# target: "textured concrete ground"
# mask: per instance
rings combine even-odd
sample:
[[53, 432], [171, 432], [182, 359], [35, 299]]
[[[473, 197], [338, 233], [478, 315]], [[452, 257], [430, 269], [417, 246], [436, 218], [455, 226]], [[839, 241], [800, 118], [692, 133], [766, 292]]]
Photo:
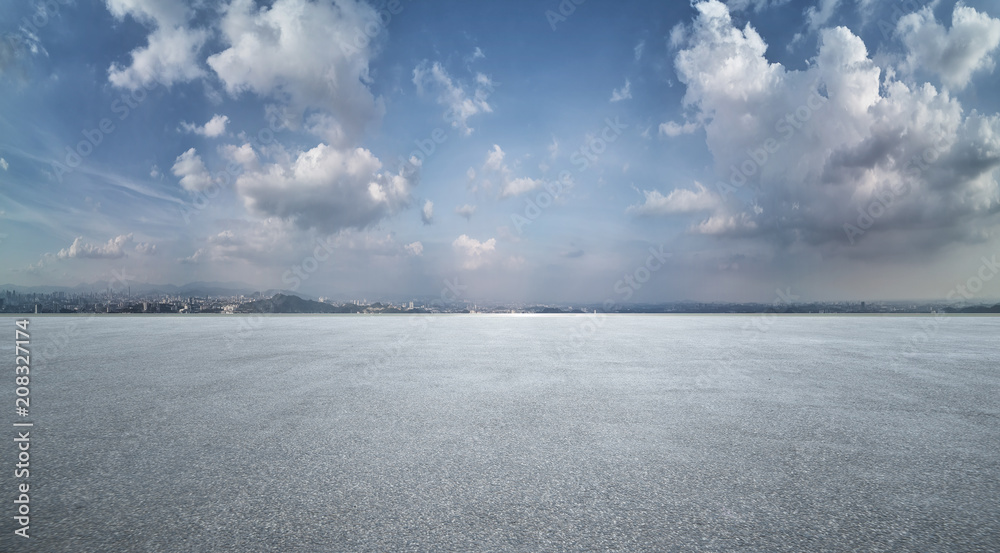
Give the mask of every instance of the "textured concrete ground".
[[[581, 316], [437, 316], [432, 318], [339, 316], [266, 318], [172, 317], [32, 318], [34, 352], [31, 540], [13, 538], [14, 449], [5, 447], [2, 551], [533, 551], [1000, 551], [1000, 318], [640, 316], [613, 316], [594, 322]], [[2, 387], [13, 404], [13, 385]], [[0, 344], [10, 358], [14, 344]]]

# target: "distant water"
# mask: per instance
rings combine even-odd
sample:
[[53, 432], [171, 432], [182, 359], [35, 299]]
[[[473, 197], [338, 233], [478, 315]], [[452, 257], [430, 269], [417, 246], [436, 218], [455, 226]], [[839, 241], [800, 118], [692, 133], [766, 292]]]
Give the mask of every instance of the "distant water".
[[13, 319], [5, 317], [2, 350], [9, 373], [0, 386], [8, 429], [4, 437], [0, 551], [74, 552], [415, 551], [996, 551], [1000, 539], [1000, 318], [688, 316], [437, 316], [196, 317], [31, 317], [32, 375], [31, 540], [13, 537]]

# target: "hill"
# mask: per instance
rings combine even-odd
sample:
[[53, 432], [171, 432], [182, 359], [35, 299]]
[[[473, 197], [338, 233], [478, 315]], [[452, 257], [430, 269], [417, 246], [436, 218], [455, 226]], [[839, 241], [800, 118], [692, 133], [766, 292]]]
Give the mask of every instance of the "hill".
[[316, 301], [301, 298], [297, 296], [279, 293], [268, 299], [257, 300], [244, 305], [242, 311], [257, 313], [293, 313], [297, 314], [320, 313], [334, 313], [357, 312], [357, 306], [336, 306]]

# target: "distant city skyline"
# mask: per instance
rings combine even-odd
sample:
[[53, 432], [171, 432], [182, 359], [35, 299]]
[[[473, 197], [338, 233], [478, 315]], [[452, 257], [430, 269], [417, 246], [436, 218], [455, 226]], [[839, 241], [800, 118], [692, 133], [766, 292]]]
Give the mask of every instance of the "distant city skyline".
[[772, 302], [695, 302], [627, 303], [605, 302], [599, 304], [579, 303], [572, 305], [556, 302], [503, 302], [483, 301], [444, 291], [436, 297], [404, 300], [335, 298], [331, 297], [308, 298], [298, 294], [275, 291], [253, 291], [191, 286], [186, 289], [147, 288], [133, 294], [131, 288], [82, 291], [77, 289], [37, 292], [0, 286], [0, 314], [54, 314], [67, 315], [96, 314], [204, 314], [233, 315], [258, 313], [291, 314], [574, 314], [602, 318], [607, 314], [647, 313], [652, 314], [889, 314], [945, 315], [950, 314], [1000, 314], [1000, 301], [959, 302], [951, 301], [857, 301], [821, 302], [805, 301], [787, 291], [778, 290]]
[[939, 300], [984, 303], [1000, 295], [1000, 74], [995, 69], [1000, 43], [1000, 7], [988, 0], [926, 2], [873, 0], [633, 2], [254, 0], [199, 1], [115, 0], [88, 3], [54, 0], [0, 5], [0, 281], [20, 286], [132, 285], [238, 281], [256, 289], [359, 298], [433, 297], [450, 288], [469, 298], [514, 303], [772, 302], [781, 290], [807, 301]]
[[671, 313], [783, 312], [840, 313], [931, 313], [942, 310], [961, 313], [1000, 312], [1000, 298], [976, 296], [966, 290], [958, 291], [949, 299], [920, 299], [884, 300], [875, 298], [831, 301], [819, 301], [797, 295], [790, 288], [776, 289], [773, 299], [766, 301], [704, 301], [688, 300], [655, 302], [606, 300], [602, 302], [522, 301], [501, 301], [469, 296], [464, 285], [456, 281], [447, 283], [437, 294], [409, 296], [403, 295], [382, 295], [374, 297], [354, 297], [341, 293], [314, 295], [297, 291], [269, 289], [256, 289], [244, 283], [195, 282], [180, 286], [136, 283], [135, 289], [128, 283], [116, 282], [83, 284], [73, 287], [0, 285], [0, 313], [29, 312], [37, 308], [40, 313], [131, 312], [162, 312], [146, 310], [144, 303], [165, 301], [174, 304], [173, 312], [182, 312], [182, 304], [188, 303], [200, 305], [191, 312], [224, 312], [223, 305], [280, 297], [291, 297], [338, 306], [370, 306], [375, 305], [412, 310], [432, 307], [449, 313], [483, 306], [487, 312], [534, 312], [543, 307], [558, 307], [573, 312], [617, 313], [628, 312]]

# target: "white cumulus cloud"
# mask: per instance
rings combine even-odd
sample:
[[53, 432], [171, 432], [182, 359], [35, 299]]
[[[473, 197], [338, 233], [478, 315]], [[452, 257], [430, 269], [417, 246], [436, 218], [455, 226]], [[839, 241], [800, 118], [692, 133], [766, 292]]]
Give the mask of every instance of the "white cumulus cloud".
[[492, 255], [495, 251], [496, 240], [492, 238], [482, 242], [463, 234], [456, 239], [452, 245], [454, 250], [459, 257], [461, 265], [464, 269], [473, 270], [478, 268], [490, 262]]
[[217, 137], [225, 133], [227, 124], [229, 120], [228, 116], [216, 114], [207, 122], [203, 125], [199, 126], [191, 123], [181, 122], [181, 129], [188, 133], [198, 134], [210, 138]]
[[422, 222], [426, 225], [432, 224], [434, 219], [434, 203], [430, 200], [426, 200], [422, 208], [421, 212], [421, 216]]
[[897, 32], [909, 51], [903, 68], [911, 72], [926, 70], [938, 75], [944, 85], [954, 90], [961, 90], [967, 86], [976, 71], [992, 71], [995, 64], [991, 55], [1000, 44], [1000, 20], [959, 3], [954, 6], [951, 30], [947, 29], [936, 21], [931, 5], [919, 11], [902, 17], [897, 24]]
[[191, 148], [176, 158], [172, 171], [174, 175], [180, 178], [180, 185], [186, 190], [194, 192], [203, 191], [212, 186], [213, 182], [208, 170], [200, 157], [197, 153], [195, 148]]
[[118, 259], [126, 256], [129, 250], [144, 254], [152, 254], [156, 252], [156, 246], [148, 243], [134, 243], [134, 234], [130, 233], [125, 235], [120, 235], [111, 239], [106, 244], [94, 244], [85, 242], [83, 237], [77, 237], [70, 246], [59, 251], [55, 256], [59, 259], [78, 258], [101, 259]]
[[417, 241], [411, 243], [404, 246], [405, 251], [409, 254], [413, 256], [421, 256], [423, 252], [424, 248], [421, 242]]
[[247, 168], [255, 167], [259, 159], [252, 146], [248, 143], [244, 143], [243, 145], [239, 146], [229, 144], [220, 147], [219, 152], [225, 159], [239, 164]]
[[526, 193], [537, 189], [543, 186], [544, 182], [540, 179], [536, 179], [525, 177], [513, 178], [505, 181], [501, 189], [501, 197], [511, 197]]
[[147, 45], [131, 51], [131, 63], [125, 66], [113, 62], [107, 72], [112, 85], [133, 90], [157, 82], [167, 86], [199, 78], [205, 74], [198, 60], [198, 54], [210, 34], [207, 30], [189, 28], [188, 21], [192, 14], [185, 2], [153, 0], [106, 0], [106, 5], [113, 16], [120, 20], [128, 16], [153, 29], [147, 38]]
[[[335, 3], [300, 0], [277, 0], [271, 4], [258, 6], [253, 0], [233, 0], [226, 9], [220, 24], [221, 38], [228, 48], [209, 57], [207, 62], [222, 81], [229, 95], [251, 92], [278, 101], [276, 111], [285, 125], [296, 128], [301, 124], [330, 144], [340, 147], [356, 144], [369, 124], [381, 117], [385, 107], [369, 90], [369, 63], [374, 53], [374, 41], [364, 30], [374, 30], [377, 38], [382, 28], [377, 12], [370, 4], [356, 0], [341, 0]], [[316, 110], [307, 121], [303, 121], [306, 111]]]
[[[753, 237], [775, 247], [822, 246], [841, 253], [849, 244], [845, 229], [877, 200], [888, 206], [878, 206], [879, 219], [865, 235], [866, 247], [876, 254], [881, 246], [896, 254], [904, 250], [915, 253], [953, 243], [980, 241], [1000, 207], [995, 171], [1000, 165], [1000, 116], [973, 111], [966, 113], [957, 99], [928, 83], [911, 84], [897, 79], [872, 59], [863, 40], [843, 26], [820, 31], [818, 52], [804, 70], [791, 70], [766, 58], [767, 45], [752, 26], [735, 27], [725, 4], [712, 0], [695, 3], [698, 14], [674, 60], [678, 76], [687, 88], [683, 103], [705, 127], [707, 146], [714, 159], [718, 181], [706, 188], [717, 195], [721, 206], [691, 230], [712, 236]], [[649, 195], [650, 207], [674, 208], [686, 194], [676, 191], [664, 196]], [[959, 72], [955, 82], [964, 82], [967, 73]], [[956, 61], [977, 58], [962, 54]]]
[[686, 122], [683, 124], [679, 124], [673, 121], [668, 121], [670, 122], [661, 123], [659, 127], [659, 133], [661, 136], [676, 137], [685, 134], [690, 134], [694, 132], [699, 128], [698, 124], [690, 122]]
[[695, 182], [695, 190], [679, 188], [672, 191], [666, 196], [656, 190], [644, 190], [644, 203], [630, 206], [627, 211], [632, 214], [645, 216], [654, 215], [688, 214], [719, 209], [722, 205], [721, 198], [707, 189], [700, 183]]
[[492, 149], [487, 154], [487, 158], [483, 168], [493, 171], [499, 171], [504, 167], [503, 162], [505, 157], [505, 153], [500, 146], [495, 144]]
[[333, 232], [350, 228], [363, 229], [398, 211], [409, 204], [411, 191], [414, 183], [411, 176], [383, 171], [381, 162], [368, 150], [361, 148], [341, 150], [321, 143], [312, 149], [298, 154], [292, 159], [281, 160], [244, 173], [236, 180], [235, 189], [249, 210], [254, 213], [293, 221], [301, 227]]
[[476, 212], [477, 207], [474, 205], [466, 204], [455, 208], [455, 213], [460, 216], [467, 220], [471, 219], [472, 215]]
[[745, 213], [734, 215], [716, 214], [694, 226], [692, 230], [699, 234], [715, 236], [728, 235], [744, 236], [751, 233], [757, 229], [757, 224]]

